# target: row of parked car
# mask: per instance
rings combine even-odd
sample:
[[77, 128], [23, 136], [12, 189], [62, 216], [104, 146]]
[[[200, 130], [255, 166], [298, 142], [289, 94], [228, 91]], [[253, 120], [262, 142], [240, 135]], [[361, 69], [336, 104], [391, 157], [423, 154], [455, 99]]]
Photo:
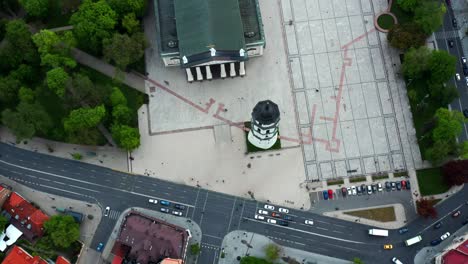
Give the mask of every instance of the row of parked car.
[[[343, 196], [359, 195], [366, 194], [370, 195], [374, 193], [381, 192], [383, 191], [383, 186], [381, 182], [376, 184], [369, 185], [363, 184], [359, 186], [343, 187], [342, 186], [341, 191]], [[385, 187], [386, 191], [390, 191], [406, 189], [409, 190], [411, 189], [410, 182], [406, 180], [390, 182], [385, 182]], [[333, 190], [329, 189], [323, 191], [323, 196], [324, 200], [333, 199]]]
[[[283, 208], [279, 208], [277, 213], [275, 210], [275, 207], [272, 205], [265, 204], [267, 205], [264, 205], [264, 209], [260, 209], [258, 210], [258, 214], [255, 214], [254, 218], [258, 220], [266, 221], [267, 223], [276, 224], [284, 226], [288, 226], [290, 221], [294, 220], [292, 216], [288, 215], [289, 211], [289, 209]], [[313, 225], [313, 220], [305, 220], [304, 224], [309, 225]]]
[[[179, 209], [177, 210], [171, 210], [167, 207], [169, 207], [173, 204], [170, 202], [165, 200], [161, 200], [159, 201], [160, 205], [165, 206], [160, 208], [160, 211], [164, 213], [171, 213], [176, 216], [181, 216], [183, 215], [182, 211], [185, 210], [185, 206], [180, 204], [174, 204], [173, 207], [177, 209]], [[158, 200], [156, 199], [150, 199], [147, 201], [151, 204], [158, 204]]]

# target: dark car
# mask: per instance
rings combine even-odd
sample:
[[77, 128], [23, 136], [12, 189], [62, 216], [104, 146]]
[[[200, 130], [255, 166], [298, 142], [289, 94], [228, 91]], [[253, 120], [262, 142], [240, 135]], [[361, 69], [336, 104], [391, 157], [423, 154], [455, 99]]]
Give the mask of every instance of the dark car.
[[397, 231], [401, 234], [403, 234], [408, 232], [410, 230], [408, 228], [404, 227], [402, 228], [401, 228]]
[[176, 209], [183, 210], [185, 209], [185, 206], [180, 204], [175, 204], [174, 206]]
[[391, 183], [389, 182], [385, 182], [385, 187], [387, 191], [391, 191]]
[[170, 206], [171, 203], [168, 201], [162, 200], [161, 199], [160, 204], [166, 206]]
[[464, 63], [462, 69], [463, 67], [463, 72], [465, 76], [468, 75], [468, 66], [465, 64]]
[[400, 182], [396, 182], [396, 186], [397, 190], [401, 190], [401, 183]]
[[367, 192], [367, 186], [364, 184], [361, 185], [362, 190], [362, 194], [366, 194]]
[[292, 217], [288, 215], [284, 215], [283, 219], [288, 221], [292, 221], [294, 219]]
[[361, 186], [357, 186], [357, 194], [360, 195], [362, 194], [362, 190], [363, 191]]
[[457, 20], [456, 19], [452, 19], [452, 25], [455, 29], [458, 28]]
[[276, 222], [278, 223], [278, 224], [283, 226], [287, 226], [290, 224], [286, 221], [280, 220]]
[[377, 184], [373, 184], [372, 187], [373, 192], [376, 193], [378, 190]]
[[463, 111], [463, 115], [467, 118], [468, 118], [468, 109], [464, 109]]
[[99, 253], [100, 252], [103, 250], [104, 244], [103, 243], [99, 243], [96, 249]]
[[410, 182], [411, 181], [406, 181], [406, 189], [409, 190], [411, 189]]
[[454, 41], [452, 40], [448, 40], [448, 46], [452, 48], [454, 45]]
[[327, 190], [323, 190], [323, 196], [324, 200], [328, 200], [328, 191]]
[[347, 188], [346, 187], [342, 187], [341, 189], [343, 197], [346, 197], [347, 195]]
[[433, 240], [429, 243], [433, 246], [435, 246], [441, 243], [442, 241], [439, 237], [438, 239]]
[[434, 225], [434, 229], [438, 229], [442, 227], [442, 222], [438, 222]]

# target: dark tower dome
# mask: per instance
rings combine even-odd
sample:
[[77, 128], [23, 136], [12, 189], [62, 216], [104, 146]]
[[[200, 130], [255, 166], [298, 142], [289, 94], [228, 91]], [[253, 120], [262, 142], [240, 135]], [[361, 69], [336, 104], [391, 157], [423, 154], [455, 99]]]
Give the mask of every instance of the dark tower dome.
[[252, 112], [252, 119], [258, 122], [259, 124], [264, 125], [268, 125], [275, 124], [278, 122], [280, 118], [280, 114], [279, 110], [278, 105], [273, 102], [269, 100], [264, 100], [266, 101], [260, 101], [254, 108]]

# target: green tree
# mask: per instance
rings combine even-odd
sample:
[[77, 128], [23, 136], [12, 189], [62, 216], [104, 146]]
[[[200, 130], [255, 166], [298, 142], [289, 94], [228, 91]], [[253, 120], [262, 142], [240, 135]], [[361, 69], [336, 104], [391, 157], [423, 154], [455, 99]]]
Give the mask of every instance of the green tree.
[[444, 161], [449, 154], [453, 148], [454, 145], [453, 142], [447, 141], [437, 141], [431, 146], [433, 147], [428, 148], [425, 153], [425, 157], [434, 165], [438, 165]]
[[428, 82], [427, 88], [428, 86], [430, 94], [430, 95], [433, 101], [437, 101], [437, 105], [447, 105], [451, 102], [456, 98], [460, 96], [459, 95], [457, 88], [455, 86], [451, 85], [448, 86], [443, 83], [434, 83]]
[[405, 76], [410, 79], [414, 79], [421, 78], [425, 72], [429, 69], [431, 56], [431, 52], [426, 46], [422, 46], [416, 49], [411, 47], [406, 53], [405, 52], [404, 61], [402, 65], [402, 71]]
[[114, 139], [119, 147], [126, 150], [130, 151], [135, 149], [139, 147], [140, 145], [140, 135], [138, 130], [139, 129], [123, 125], [114, 124], [111, 129], [113, 139]]
[[460, 144], [460, 157], [463, 159], [468, 160], [468, 141], [465, 141]]
[[128, 107], [126, 105], [120, 104], [118, 105], [113, 107], [112, 112], [113, 122], [117, 124], [128, 125], [131, 123], [132, 119], [132, 110]]
[[410, 48], [417, 48], [424, 45], [427, 37], [422, 31], [418, 25], [413, 23], [408, 23], [404, 24], [398, 24], [392, 27], [389, 31], [387, 37], [390, 44], [394, 47], [402, 50], [406, 50]]
[[135, 13], [129, 13], [124, 16], [122, 20], [122, 25], [130, 35], [138, 31], [140, 26], [140, 22], [136, 19]]
[[465, 120], [462, 113], [455, 110], [451, 111], [445, 108], [439, 108], [436, 112], [435, 117], [437, 121], [436, 126], [432, 132], [432, 138], [435, 142], [440, 141], [445, 141], [453, 139], [453, 140], [461, 133], [463, 124]]
[[404, 10], [408, 12], [412, 12], [418, 6], [419, 2], [418, 0], [397, 0], [397, 4]]
[[196, 244], [192, 244], [190, 247], [190, 251], [192, 255], [198, 255], [200, 252], [201, 251], [200, 246], [198, 243], [194, 243]]
[[29, 16], [42, 18], [47, 16], [49, 7], [49, 0], [19, 0], [20, 4], [22, 5], [26, 12]]
[[64, 249], [69, 248], [72, 244], [74, 242], [79, 239], [80, 232], [78, 223], [76, 223], [73, 217], [68, 215], [53, 215], [49, 220], [44, 223], [44, 228], [47, 234], [51, 239], [54, 246]]
[[16, 104], [16, 102], [18, 98], [18, 92], [20, 88], [21, 84], [21, 82], [11, 76], [6, 76], [8, 77], [0, 77], [0, 102], [2, 102], [5, 104]]
[[364, 262], [359, 258], [355, 257], [353, 260], [353, 263], [356, 264], [364, 264]]
[[273, 263], [264, 259], [259, 258], [250, 256], [245, 256], [247, 257], [242, 257], [240, 264], [271, 264]]
[[74, 40], [70, 38], [71, 34], [66, 34], [62, 37], [59, 37], [56, 33], [46, 29], [37, 33], [32, 37], [34, 44], [38, 47], [38, 51], [41, 56], [41, 64], [54, 68], [64, 66], [68, 68], [72, 68], [76, 67], [76, 61], [70, 57], [70, 49], [74, 44]]
[[121, 34], [115, 33], [111, 39], [105, 39], [103, 42], [104, 48], [103, 52], [105, 60], [109, 62], [114, 62], [117, 67], [122, 70], [125, 70], [128, 65], [138, 61], [143, 57], [146, 46], [146, 41], [143, 33], [135, 33], [130, 37], [126, 34]]
[[53, 91], [60, 97], [63, 98], [65, 94], [66, 86], [67, 83], [70, 77], [66, 71], [62, 68], [55, 68], [53, 69], [48, 71], [46, 75], [46, 82], [48, 87]]
[[277, 260], [280, 256], [281, 250], [282, 249], [275, 244], [271, 243], [272, 244], [268, 244], [264, 249], [265, 254], [268, 261], [273, 261]]
[[114, 107], [121, 104], [123, 105], [127, 105], [127, 99], [118, 87], [114, 87], [112, 90], [112, 92], [110, 98], [112, 106], [114, 106]]
[[430, 35], [435, 31], [441, 26], [443, 22], [443, 18], [446, 11], [446, 8], [444, 4], [438, 1], [432, 0], [421, 1], [421, 3], [414, 9], [414, 19], [415, 23], [419, 25], [425, 34]]
[[35, 133], [35, 130], [33, 125], [26, 122], [19, 113], [15, 112], [10, 109], [7, 109], [2, 112], [2, 123], [11, 130], [16, 137], [17, 141], [18, 142], [24, 139], [29, 139], [33, 137]]
[[122, 17], [126, 14], [130, 13], [134, 13], [139, 17], [143, 16], [145, 8], [146, 8], [146, 1], [144, 0], [107, 0], [109, 4], [112, 8], [115, 12], [116, 11], [119, 16]]
[[444, 50], [433, 50], [429, 62], [429, 67], [431, 74], [430, 81], [433, 83], [442, 83], [448, 80], [454, 76], [456, 71], [456, 63], [457, 59]]
[[8, 222], [7, 218], [1, 215], [0, 216], [0, 232], [5, 230], [6, 226], [8, 223]]
[[39, 132], [45, 135], [52, 127], [53, 123], [50, 117], [44, 108], [39, 102], [32, 103], [21, 101], [17, 107], [17, 112], [21, 115], [22, 119], [28, 123], [33, 125], [35, 132]]
[[106, 113], [104, 105], [102, 105], [92, 108], [87, 107], [76, 109], [71, 111], [69, 115], [64, 121], [64, 127], [66, 131], [74, 131], [96, 127], [101, 121], [104, 117]]
[[114, 28], [117, 23], [117, 15], [110, 7], [105, 0], [100, 0], [96, 2], [89, 0], [85, 0], [80, 6], [78, 11], [71, 16], [70, 22], [74, 27], [73, 32], [81, 47], [89, 49], [94, 53], [99, 54], [102, 48], [102, 40], [110, 37], [114, 31]]
[[104, 95], [101, 95], [99, 91], [92, 81], [90, 80], [88, 76], [80, 73], [78, 73], [73, 76], [72, 85], [73, 92], [72, 94], [73, 98], [78, 104], [84, 101], [90, 105], [95, 106], [101, 104], [103, 101]]
[[12, 69], [16, 69], [23, 61], [29, 64], [36, 63], [37, 59], [37, 52], [31, 40], [31, 34], [27, 25], [23, 20], [11, 20], [6, 24], [5, 43], [0, 44], [0, 70], [7, 71]]
[[35, 93], [32, 89], [25, 87], [21, 87], [18, 94], [20, 101], [29, 103], [33, 103], [35, 99]]

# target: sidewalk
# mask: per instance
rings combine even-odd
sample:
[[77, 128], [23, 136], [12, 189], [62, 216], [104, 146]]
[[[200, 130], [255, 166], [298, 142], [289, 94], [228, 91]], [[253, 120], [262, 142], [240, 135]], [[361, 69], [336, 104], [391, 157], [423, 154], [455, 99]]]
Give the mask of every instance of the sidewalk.
[[[4, 127], [0, 127], [0, 142], [2, 142], [13, 145], [16, 147], [48, 155], [69, 159], [73, 159], [71, 154], [75, 153], [79, 153], [83, 156], [80, 161], [121, 171], [129, 172], [127, 153], [115, 147], [103, 146], [88, 146], [71, 144], [53, 141], [35, 137], [29, 140], [16, 144], [16, 137]], [[24, 142], [28, 142], [25, 145]]]
[[[265, 258], [264, 249], [268, 244], [274, 244], [274, 242], [265, 236], [253, 233], [240, 231], [233, 231], [225, 236], [222, 243], [222, 252], [218, 264], [237, 264], [240, 262], [236, 259], [238, 256], [243, 257], [248, 255], [261, 258]], [[352, 262], [327, 256], [286, 247], [280, 246], [282, 250], [280, 259], [275, 262], [279, 264], [290, 263], [309, 263], [332, 264], [347, 264]], [[289, 258], [289, 262], [283, 260], [285, 258]]]

